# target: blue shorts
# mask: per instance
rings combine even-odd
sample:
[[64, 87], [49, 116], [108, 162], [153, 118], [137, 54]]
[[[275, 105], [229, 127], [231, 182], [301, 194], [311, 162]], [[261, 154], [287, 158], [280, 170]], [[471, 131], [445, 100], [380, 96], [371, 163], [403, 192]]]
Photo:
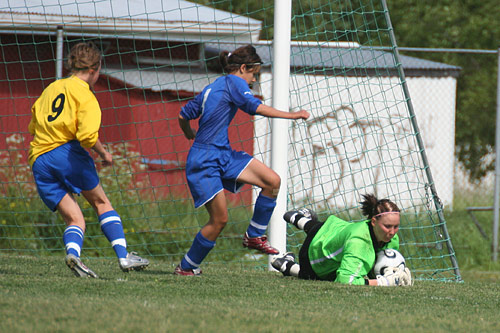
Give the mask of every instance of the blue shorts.
[[196, 209], [214, 198], [218, 193], [224, 189], [236, 193], [244, 184], [237, 181], [242, 171], [246, 168], [253, 158], [247, 153], [230, 149], [223, 149], [209, 145], [194, 143], [190, 150], [186, 163], [186, 175], [189, 187], [194, 200]]
[[42, 200], [52, 211], [56, 210], [57, 206], [63, 197], [68, 193], [80, 194], [81, 190], [90, 190], [95, 188], [99, 183], [99, 179], [93, 159], [85, 149], [83, 149], [78, 141], [71, 141], [37, 157], [33, 165], [32, 169], [38, 192]]

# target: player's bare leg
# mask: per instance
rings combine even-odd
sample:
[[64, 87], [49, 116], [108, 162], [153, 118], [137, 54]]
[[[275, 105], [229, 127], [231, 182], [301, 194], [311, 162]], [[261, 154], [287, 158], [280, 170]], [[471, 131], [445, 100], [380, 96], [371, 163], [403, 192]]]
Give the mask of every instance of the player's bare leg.
[[85, 230], [85, 221], [79, 205], [71, 194], [66, 194], [58, 204], [57, 209], [65, 222], [67, 226], [63, 236], [63, 240], [65, 244], [67, 254], [65, 258], [65, 263], [77, 277], [90, 277], [97, 278], [98, 276], [83, 263], [80, 258], [80, 254]]
[[199, 267], [201, 263], [215, 245], [215, 241], [226, 225], [228, 220], [227, 204], [224, 192], [220, 191], [214, 198], [207, 203], [205, 205], [210, 217], [208, 222], [198, 233], [192, 243], [191, 247], [184, 257], [179, 265], [174, 269], [174, 274], [185, 276], [196, 276], [201, 274], [201, 270]]
[[276, 198], [279, 191], [281, 180], [278, 174], [261, 162], [255, 159], [253, 159], [241, 174], [238, 181], [250, 184], [262, 188], [261, 192], [256, 200], [252, 219], [243, 239], [243, 246], [254, 249], [266, 254], [277, 254], [280, 252], [271, 246], [267, 240], [267, 236], [264, 235], [275, 207], [276, 203]]
[[205, 226], [201, 230], [202, 235], [209, 240], [215, 241], [225, 227], [228, 221], [227, 201], [225, 195], [223, 191], [221, 191], [211, 200], [205, 204], [205, 206], [209, 214], [209, 220]]
[[120, 216], [113, 208], [101, 185], [99, 184], [91, 190], [86, 191], [82, 191], [82, 194], [93, 208], [97, 214], [101, 225], [101, 229], [113, 247], [117, 255], [120, 269], [125, 272], [133, 270], [141, 270], [145, 268], [149, 265], [149, 261], [146, 259], [138, 256], [136, 252], [127, 252], [127, 245]]

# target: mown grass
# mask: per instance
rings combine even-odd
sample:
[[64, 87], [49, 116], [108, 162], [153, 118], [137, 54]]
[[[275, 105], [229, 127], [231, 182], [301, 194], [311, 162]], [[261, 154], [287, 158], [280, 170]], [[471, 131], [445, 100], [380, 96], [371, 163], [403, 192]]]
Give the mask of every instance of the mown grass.
[[483, 237], [478, 229], [473, 222], [470, 216], [465, 209], [459, 207], [451, 211], [445, 212], [446, 223], [455, 253], [459, 264], [459, 268], [464, 271], [471, 270], [500, 271], [500, 262], [492, 262], [492, 223], [493, 212], [485, 212], [475, 213], [478, 221], [487, 234], [487, 238]]
[[100, 275], [100, 279], [84, 279], [74, 277], [60, 257], [31, 257], [0, 255], [0, 332], [7, 332], [98, 332], [119, 331], [182, 332], [187, 331], [208, 332], [354, 332], [375, 330], [380, 331], [435, 332], [492, 332], [500, 330], [498, 311], [500, 307], [500, 274], [493, 272], [463, 271], [464, 283], [417, 281], [413, 287], [402, 288], [362, 287], [340, 285], [328, 282], [306, 281], [283, 277], [278, 273], [219, 264], [206, 264], [202, 277], [181, 277], [172, 275], [173, 263], [154, 260], [148, 270], [141, 272], [122, 273], [115, 260], [103, 259], [87, 260], [88, 265]]

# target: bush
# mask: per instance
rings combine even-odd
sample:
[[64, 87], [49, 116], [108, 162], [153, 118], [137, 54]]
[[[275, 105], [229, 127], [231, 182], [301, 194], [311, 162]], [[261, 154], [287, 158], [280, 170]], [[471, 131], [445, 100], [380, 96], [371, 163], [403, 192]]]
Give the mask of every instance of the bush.
[[[128, 143], [118, 143], [107, 146], [114, 160], [112, 167], [101, 167], [97, 164], [101, 183], [114, 208], [121, 216], [128, 245], [130, 250], [153, 256], [159, 256], [178, 261], [189, 248], [196, 233], [208, 220], [208, 215], [204, 209], [195, 210], [191, 199], [155, 194], [149, 180], [147, 167], [141, 161], [141, 156]], [[8, 149], [0, 152], [0, 177], [1, 181], [0, 216], [0, 250], [16, 252], [30, 252], [38, 254], [64, 253], [62, 235], [66, 226], [59, 214], [51, 212], [43, 203], [37, 193], [30, 168], [27, 163], [23, 137], [18, 133], [7, 138]], [[229, 210], [231, 221], [219, 239], [216, 248], [210, 256], [210, 260], [238, 260], [249, 253], [241, 247], [241, 239], [250, 219], [247, 207], [234, 207]], [[115, 257], [112, 248], [100, 229], [97, 215], [85, 199], [78, 195], [77, 201], [82, 209], [87, 224], [83, 253], [88, 256]]]

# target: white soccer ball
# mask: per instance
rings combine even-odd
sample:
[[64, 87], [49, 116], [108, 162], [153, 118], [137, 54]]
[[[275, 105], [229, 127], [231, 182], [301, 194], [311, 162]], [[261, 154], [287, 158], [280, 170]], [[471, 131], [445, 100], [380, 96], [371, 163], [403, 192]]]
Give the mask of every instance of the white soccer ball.
[[385, 269], [389, 267], [398, 267], [404, 269], [406, 265], [405, 263], [405, 259], [402, 254], [398, 251], [393, 249], [385, 249], [387, 250], [382, 250], [377, 253], [375, 263], [373, 270], [375, 275], [384, 275]]

